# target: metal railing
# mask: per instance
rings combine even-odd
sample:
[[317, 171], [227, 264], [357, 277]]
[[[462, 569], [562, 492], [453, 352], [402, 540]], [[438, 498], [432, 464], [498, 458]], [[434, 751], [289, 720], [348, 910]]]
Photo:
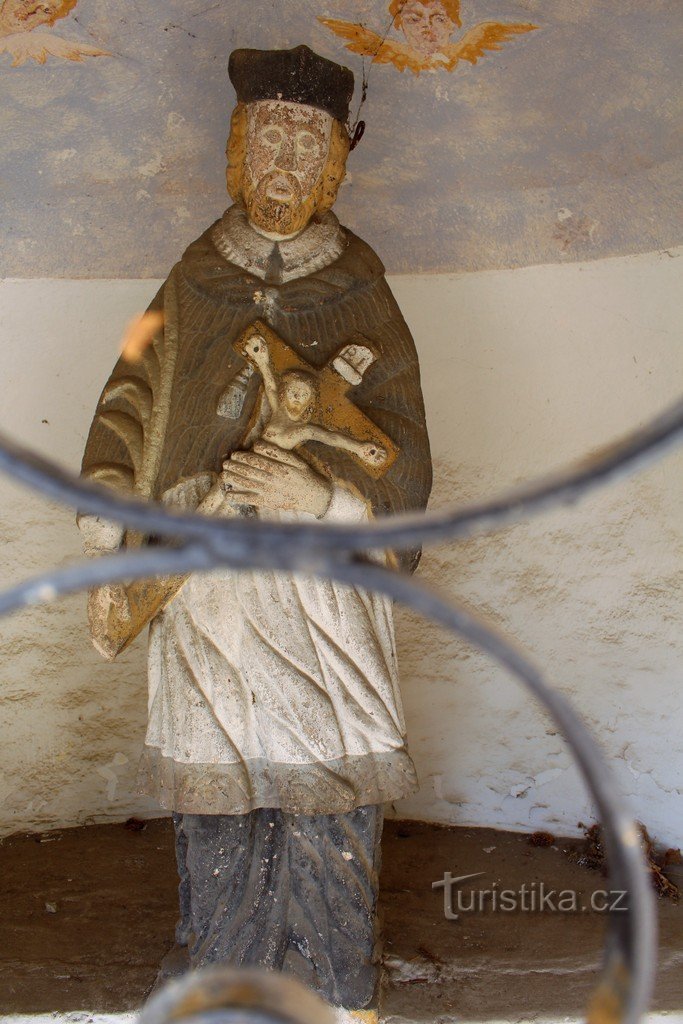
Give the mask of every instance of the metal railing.
[[628, 892], [625, 912], [609, 915], [602, 977], [589, 1003], [587, 1017], [591, 1024], [635, 1024], [645, 1012], [652, 992], [656, 945], [654, 899], [636, 828], [596, 742], [578, 714], [516, 643], [473, 611], [444, 599], [412, 578], [368, 561], [360, 552], [381, 548], [398, 550], [499, 529], [559, 505], [571, 505], [596, 488], [638, 470], [683, 440], [683, 404], [682, 400], [645, 426], [567, 471], [539, 479], [487, 501], [441, 512], [387, 517], [362, 526], [321, 523], [282, 523], [243, 518], [225, 519], [174, 513], [157, 504], [121, 497], [82, 479], [0, 435], [0, 469], [47, 497], [89, 513], [124, 523], [126, 527], [172, 541], [173, 547], [153, 547], [118, 553], [49, 572], [0, 593], [0, 615], [52, 600], [60, 596], [107, 583], [223, 568], [277, 570], [302, 572], [381, 592], [438, 622], [489, 654], [520, 680], [547, 711], [563, 735], [580, 768], [604, 829], [612, 889]]
[[243, 968], [216, 965], [201, 971], [192, 972], [175, 981], [170, 982], [150, 999], [139, 1015], [138, 1024], [238, 1024], [336, 1024], [336, 1012], [295, 978], [261, 969]]

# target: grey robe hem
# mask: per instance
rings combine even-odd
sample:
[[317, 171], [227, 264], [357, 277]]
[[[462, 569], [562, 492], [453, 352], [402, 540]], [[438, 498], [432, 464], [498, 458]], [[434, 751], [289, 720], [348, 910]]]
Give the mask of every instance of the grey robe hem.
[[228, 764], [181, 763], [163, 755], [160, 749], [145, 745], [137, 781], [141, 792], [154, 798], [166, 809], [185, 814], [240, 815], [259, 808], [277, 808], [286, 813], [311, 815], [348, 813], [359, 807], [383, 803], [408, 796], [417, 791], [418, 781], [413, 763], [405, 747], [396, 751], [343, 757], [336, 760], [297, 764], [254, 759]]

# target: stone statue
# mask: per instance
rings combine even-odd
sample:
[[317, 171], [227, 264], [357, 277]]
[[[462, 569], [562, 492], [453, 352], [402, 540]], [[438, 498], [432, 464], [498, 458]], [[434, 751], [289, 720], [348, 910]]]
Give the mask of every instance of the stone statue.
[[[350, 147], [345, 125], [353, 88], [352, 72], [301, 47], [282, 51], [237, 50], [229, 61], [237, 97], [228, 146], [228, 189], [235, 204], [185, 252], [149, 309], [158, 329], [138, 363], [120, 359], [102, 393], [85, 450], [83, 473], [106, 486], [208, 514], [351, 521], [425, 507], [431, 484], [431, 466], [415, 347], [374, 252], [331, 214]], [[181, 912], [176, 938], [194, 968], [221, 961], [262, 966], [295, 974], [339, 1010], [339, 1020], [376, 1021], [378, 981], [377, 891], [383, 803], [413, 793], [418, 785], [405, 740], [390, 601], [381, 596], [302, 575], [219, 570], [185, 578], [102, 588], [90, 594], [89, 611], [94, 643], [111, 658], [149, 621], [149, 720], [141, 769], [141, 788], [174, 814]], [[91, 554], [152, 541], [85, 515], [78, 520]], [[419, 551], [372, 554], [408, 571], [415, 569]]]

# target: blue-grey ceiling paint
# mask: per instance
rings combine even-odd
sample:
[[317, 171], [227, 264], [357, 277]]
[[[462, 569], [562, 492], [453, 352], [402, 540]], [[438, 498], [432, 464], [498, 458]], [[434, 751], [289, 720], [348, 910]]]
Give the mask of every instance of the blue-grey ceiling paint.
[[[682, 23], [680, 0], [462, 0], [463, 29], [483, 19], [535, 22], [541, 30], [517, 38], [478, 64], [418, 77], [379, 65], [370, 69], [365, 138], [349, 160], [350, 179], [336, 207], [341, 220], [371, 242], [392, 272], [456, 271], [591, 258], [670, 247], [683, 240], [680, 213], [680, 83], [678, 70]], [[7, 55], [0, 58], [3, 217], [0, 277], [163, 277], [182, 251], [226, 207], [223, 148], [234, 95], [227, 77], [227, 57], [234, 46], [278, 47], [305, 43], [360, 72], [362, 62], [316, 21], [319, 14], [386, 25], [384, 0], [127, 0], [80, 0], [76, 10], [48, 31], [101, 46], [113, 54], [76, 63], [50, 58], [47, 64], [13, 68]]]

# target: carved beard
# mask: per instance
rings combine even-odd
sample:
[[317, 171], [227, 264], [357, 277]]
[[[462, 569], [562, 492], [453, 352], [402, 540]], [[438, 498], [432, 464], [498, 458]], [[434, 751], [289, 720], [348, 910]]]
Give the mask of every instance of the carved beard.
[[[269, 233], [284, 235], [291, 235], [303, 230], [316, 212], [319, 198], [319, 185], [309, 195], [302, 197], [300, 184], [296, 176], [287, 172], [273, 171], [266, 174], [253, 189], [245, 181], [243, 189], [243, 196], [249, 220], [256, 226]], [[286, 201], [274, 199], [266, 193], [274, 180], [279, 178], [285, 178], [292, 191], [292, 198]]]

